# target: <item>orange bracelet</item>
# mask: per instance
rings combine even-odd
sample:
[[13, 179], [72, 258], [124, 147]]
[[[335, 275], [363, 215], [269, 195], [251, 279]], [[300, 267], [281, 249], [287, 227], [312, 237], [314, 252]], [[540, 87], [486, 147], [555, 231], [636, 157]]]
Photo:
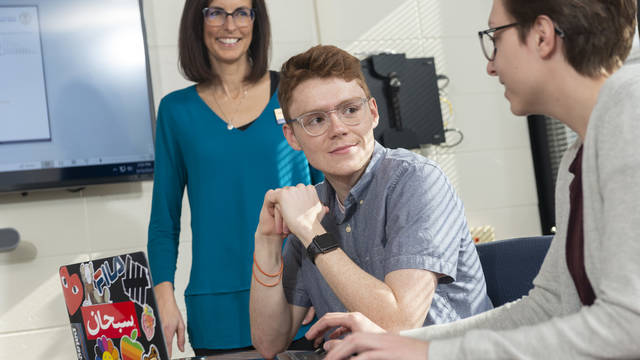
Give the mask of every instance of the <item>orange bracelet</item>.
[[282, 274], [283, 270], [283, 259], [281, 254], [281, 264], [280, 268], [278, 272], [274, 274], [270, 274], [263, 271], [258, 264], [255, 257], [255, 252], [253, 255], [253, 261], [258, 270], [264, 275], [268, 277], [276, 277]]
[[256, 277], [255, 272], [252, 271], [253, 276], [256, 281], [261, 285], [265, 286], [266, 287], [273, 287], [277, 286], [280, 282], [281, 278], [278, 278], [278, 280], [276, 283], [272, 284], [267, 284], [259, 280], [257, 276]]
[[281, 279], [281, 275], [283, 271], [283, 259], [281, 255], [281, 264], [280, 268], [278, 272], [274, 274], [271, 274], [267, 273], [261, 269], [257, 262], [255, 258], [255, 253], [254, 251], [253, 258], [253, 263], [258, 270], [264, 275], [268, 277], [274, 278], [275, 277], [279, 277], [276, 283], [270, 284], [265, 283], [258, 279], [258, 278], [255, 274], [255, 270], [254, 272], [252, 268], [252, 273], [254, 278], [259, 284], [264, 286], [267, 287], [274, 287], [278, 285], [280, 283]]

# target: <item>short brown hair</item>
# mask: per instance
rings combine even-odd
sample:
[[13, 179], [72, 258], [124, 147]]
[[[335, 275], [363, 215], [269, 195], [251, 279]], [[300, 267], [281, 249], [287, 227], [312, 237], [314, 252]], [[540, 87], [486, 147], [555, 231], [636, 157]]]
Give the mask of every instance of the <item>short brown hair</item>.
[[[219, 78], [212, 68], [209, 57], [208, 50], [204, 42], [203, 34], [204, 30], [204, 17], [202, 10], [210, 4], [211, 0], [186, 0], [182, 15], [179, 31], [179, 39], [178, 43], [179, 53], [179, 67], [186, 79], [198, 83], [204, 83], [210, 81], [217, 82]], [[261, 79], [268, 70], [269, 54], [271, 38], [269, 15], [264, 0], [252, 0], [252, 5], [255, 10], [255, 19], [253, 24], [252, 41], [247, 52], [253, 64], [244, 81], [254, 83]]]
[[319, 45], [309, 49], [305, 52], [292, 57], [284, 63], [281, 69], [281, 75], [278, 93], [279, 101], [286, 119], [290, 119], [289, 107], [294, 89], [304, 81], [315, 78], [338, 78], [349, 82], [355, 79], [364, 91], [367, 98], [371, 96], [363, 74], [361, 68], [360, 61], [349, 53], [337, 47], [329, 45]]
[[565, 34], [564, 43], [564, 52], [570, 65], [579, 73], [585, 76], [596, 77], [605, 72], [610, 74], [618, 68], [626, 58], [631, 48], [636, 25], [637, 7], [637, 0], [540, 0], [536, 1], [526, 0], [502, 0], [506, 10], [519, 24], [518, 28], [520, 39], [523, 42], [539, 15], [548, 15]]

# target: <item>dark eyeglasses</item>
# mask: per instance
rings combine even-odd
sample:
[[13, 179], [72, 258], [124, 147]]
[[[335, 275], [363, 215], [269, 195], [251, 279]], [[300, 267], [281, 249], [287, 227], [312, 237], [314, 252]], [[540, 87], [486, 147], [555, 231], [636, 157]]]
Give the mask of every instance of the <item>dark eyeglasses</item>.
[[228, 16], [231, 16], [236, 26], [241, 27], [246, 27], [250, 25], [255, 18], [255, 9], [252, 9], [243, 7], [237, 9], [230, 13], [225, 10], [221, 8], [204, 8], [202, 11], [206, 23], [211, 26], [220, 26], [224, 25]]
[[[498, 31], [519, 25], [518, 21], [513, 23], [489, 29], [483, 31], [479, 31], [478, 34], [484, 56], [486, 57], [488, 61], [494, 61], [497, 51], [495, 44], [495, 38], [493, 34]], [[554, 29], [556, 34], [562, 38], [565, 38], [565, 33], [556, 25], [554, 25]]]

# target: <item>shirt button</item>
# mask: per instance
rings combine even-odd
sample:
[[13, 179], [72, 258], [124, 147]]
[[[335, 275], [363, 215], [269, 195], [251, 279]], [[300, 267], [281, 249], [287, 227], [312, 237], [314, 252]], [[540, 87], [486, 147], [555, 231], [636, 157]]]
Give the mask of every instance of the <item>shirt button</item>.
[[359, 201], [360, 205], [361, 205], [365, 202], [362, 200]]
[[351, 226], [347, 224], [346, 229], [345, 229], [347, 233], [350, 233], [351, 231]]

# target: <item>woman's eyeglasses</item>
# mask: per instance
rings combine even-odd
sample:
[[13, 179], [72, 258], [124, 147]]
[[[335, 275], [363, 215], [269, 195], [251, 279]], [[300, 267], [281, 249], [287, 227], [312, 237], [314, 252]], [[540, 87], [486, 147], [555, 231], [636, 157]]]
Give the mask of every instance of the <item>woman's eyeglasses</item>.
[[246, 8], [242, 7], [244, 8], [239, 8], [230, 13], [225, 10], [221, 8], [204, 8], [202, 11], [206, 24], [213, 26], [220, 26], [224, 25], [228, 16], [231, 16], [236, 26], [241, 27], [246, 27], [250, 25], [255, 18], [255, 9]]

